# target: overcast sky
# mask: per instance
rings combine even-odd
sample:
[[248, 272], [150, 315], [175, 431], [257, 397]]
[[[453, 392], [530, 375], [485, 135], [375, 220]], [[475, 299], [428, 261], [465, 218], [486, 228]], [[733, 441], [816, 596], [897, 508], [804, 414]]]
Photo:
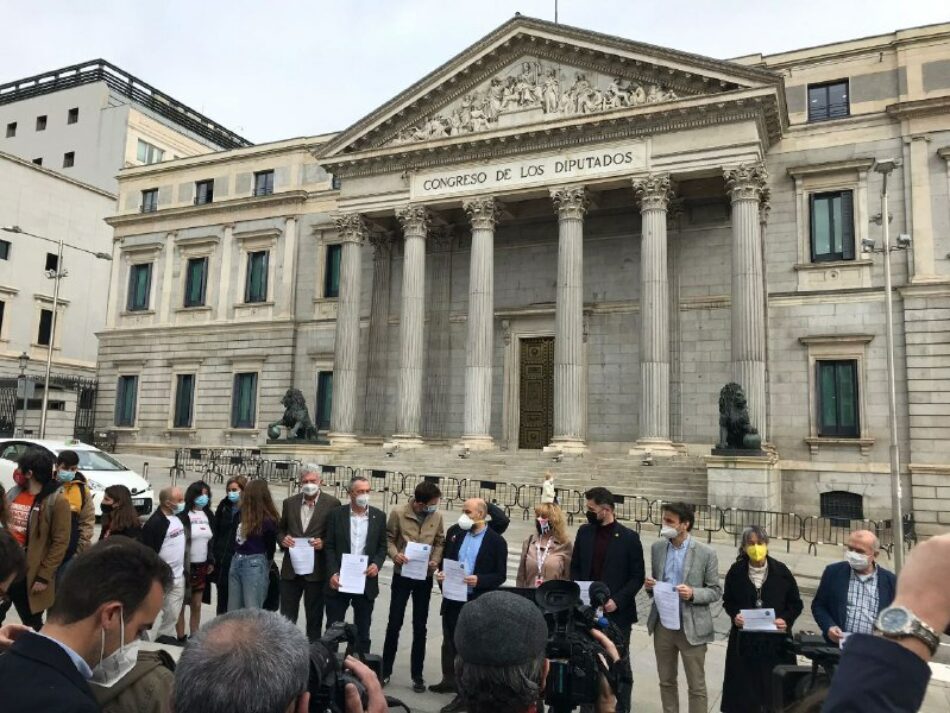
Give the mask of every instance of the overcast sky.
[[[518, 13], [553, 20], [554, 0], [245, 0], [44, 0], [0, 0], [0, 83], [99, 57], [110, 61], [256, 143], [343, 129]], [[950, 20], [949, 0], [559, 0], [559, 20], [563, 23], [719, 58], [783, 51]]]

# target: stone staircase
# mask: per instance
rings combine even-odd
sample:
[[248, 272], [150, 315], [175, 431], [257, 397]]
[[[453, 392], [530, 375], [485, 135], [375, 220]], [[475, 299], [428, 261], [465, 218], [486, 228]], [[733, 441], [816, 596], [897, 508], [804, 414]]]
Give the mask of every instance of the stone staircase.
[[645, 465], [637, 456], [589, 454], [577, 456], [566, 455], [558, 463], [550, 455], [535, 451], [502, 451], [472, 452], [465, 458], [461, 458], [450, 448], [433, 447], [398, 451], [391, 457], [379, 446], [361, 446], [322, 457], [322, 462], [355, 467], [469, 479], [524, 484], [540, 484], [546, 471], [554, 472], [557, 488], [583, 490], [596, 486], [605, 486], [618, 493], [668, 501], [681, 500], [697, 504], [706, 504], [708, 500], [706, 468], [701, 458], [693, 456], [681, 456], [670, 459], [657, 459], [653, 465]]

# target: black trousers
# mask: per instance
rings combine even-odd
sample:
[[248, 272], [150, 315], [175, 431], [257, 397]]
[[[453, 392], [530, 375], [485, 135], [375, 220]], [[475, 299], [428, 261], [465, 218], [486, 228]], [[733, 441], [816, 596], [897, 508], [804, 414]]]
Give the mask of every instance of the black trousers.
[[12, 585], [9, 591], [9, 596], [23, 624], [30, 627], [35, 631], [39, 631], [43, 625], [43, 611], [35, 614], [31, 611], [26, 583], [26, 577], [23, 577]]
[[441, 661], [443, 682], [455, 684], [455, 666], [456, 650], [454, 644], [454, 635], [459, 616], [465, 602], [458, 602], [450, 600], [443, 600], [442, 609], [442, 619], [443, 639], [441, 651]]
[[371, 650], [370, 630], [374, 601], [363, 594], [351, 594], [332, 591], [327, 593], [325, 600], [325, 605], [327, 617], [327, 628], [336, 622], [345, 621], [347, 609], [352, 605], [353, 609], [353, 623], [356, 625], [363, 652], [368, 654]]
[[427, 635], [427, 624], [433, 581], [431, 577], [421, 580], [415, 580], [394, 573], [391, 588], [391, 602], [383, 652], [383, 666], [384, 676], [389, 676], [392, 672], [401, 629], [403, 625], [408, 601], [412, 597], [412, 641], [410, 665], [411, 679], [416, 680], [422, 679]]
[[280, 598], [280, 613], [296, 625], [298, 619], [300, 599], [304, 597], [304, 608], [307, 622], [306, 631], [308, 639], [312, 642], [316, 641], [321, 637], [324, 613], [324, 594], [325, 582], [309, 581], [303, 576], [298, 575], [291, 579], [281, 579], [279, 584]]

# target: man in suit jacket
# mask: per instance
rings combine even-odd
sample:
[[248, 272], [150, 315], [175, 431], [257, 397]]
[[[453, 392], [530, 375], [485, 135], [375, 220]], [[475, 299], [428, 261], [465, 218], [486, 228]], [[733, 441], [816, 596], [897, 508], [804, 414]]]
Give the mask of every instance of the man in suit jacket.
[[[461, 561], [466, 565], [468, 592], [468, 601], [472, 601], [484, 593], [501, 588], [507, 577], [507, 541], [488, 525], [488, 505], [483, 499], [473, 498], [465, 501], [457, 524], [450, 527], [446, 534], [443, 560]], [[456, 691], [454, 664], [455, 657], [454, 638], [458, 618], [466, 602], [458, 602], [443, 598], [441, 609], [443, 619], [442, 682], [429, 687], [433, 691], [443, 693]], [[465, 710], [463, 700], [457, 694], [452, 701], [441, 709], [440, 713], [454, 713]], [[440, 582], [444, 581], [444, 575], [441, 571], [436, 575]]]
[[871, 531], [859, 530], [850, 534], [847, 545], [846, 561], [829, 565], [825, 568], [812, 604], [812, 613], [824, 636], [831, 643], [837, 645], [846, 634], [854, 633], [873, 634], [873, 623], [880, 611], [891, 605], [895, 597], [896, 579], [894, 574], [877, 564], [876, 559], [880, 552], [879, 540]]
[[75, 558], [62, 577], [62, 584], [41, 634], [20, 633], [11, 647], [0, 659], [0, 708], [6, 713], [96, 713], [100, 710], [88, 681], [104, 685], [113, 685], [136, 664], [134, 656], [129, 658], [130, 667], [98, 665], [135, 642], [141, 634], [149, 629], [161, 610], [165, 592], [173, 585], [171, 570], [156, 553], [137, 542], [119, 537], [100, 542]]
[[[280, 613], [294, 623], [298, 620], [300, 599], [303, 595], [307, 624], [307, 637], [312, 643], [321, 637], [324, 612], [324, 589], [327, 577], [326, 572], [325, 544], [327, 524], [330, 513], [340, 507], [340, 501], [331, 494], [320, 492], [321, 479], [320, 466], [309, 464], [302, 468], [299, 479], [301, 493], [284, 500], [278, 528], [278, 538], [281, 548], [285, 551], [280, 576]], [[285, 553], [295, 545], [295, 539], [305, 539], [314, 552], [314, 564], [312, 572], [298, 575], [294, 570], [290, 556]]]
[[[369, 505], [371, 486], [369, 480], [360, 474], [351, 479], [348, 489], [350, 503], [332, 511], [328, 519], [325, 545], [327, 573], [329, 577], [329, 590], [326, 601], [327, 622], [328, 626], [345, 619], [347, 609], [352, 603], [356, 624], [364, 653], [370, 653], [370, 628], [374, 603], [379, 591], [378, 576], [387, 556], [386, 516], [382, 510]], [[341, 563], [343, 554], [366, 555], [368, 559], [364, 592], [360, 594], [339, 592]]]
[[656, 583], [661, 581], [673, 585], [679, 598], [680, 624], [678, 629], [668, 629], [661, 623], [655, 601], [648, 618], [648, 631], [653, 634], [663, 713], [678, 713], [679, 707], [677, 678], [678, 658], [682, 657], [688, 688], [688, 713], [705, 713], [708, 709], [705, 679], [705, 659], [707, 644], [715, 639], [710, 605], [722, 597], [722, 588], [719, 582], [718, 559], [715, 550], [689, 536], [695, 521], [695, 507], [682, 503], [663, 503], [661, 540], [653, 544], [651, 550], [651, 575], [644, 584], [651, 596]]
[[[611, 491], [602, 487], [595, 487], [585, 493], [588, 523], [580, 527], [576, 536], [571, 563], [571, 578], [575, 581], [600, 581], [608, 586], [611, 596], [603, 608], [607, 618], [620, 629], [628, 647], [632, 624], [637, 622], [636, 595], [643, 585], [645, 572], [642, 545], [638, 534], [617, 522], [614, 509], [615, 501]], [[629, 654], [626, 650], [620, 664], [623, 676], [617, 691], [617, 711], [629, 711], [632, 692], [632, 671]]]

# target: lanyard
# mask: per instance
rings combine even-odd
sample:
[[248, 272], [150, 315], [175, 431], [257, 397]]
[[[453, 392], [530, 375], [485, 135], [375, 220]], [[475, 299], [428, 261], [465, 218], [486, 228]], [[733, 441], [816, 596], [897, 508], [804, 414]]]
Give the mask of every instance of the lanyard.
[[541, 541], [539, 537], [535, 544], [537, 556], [537, 561], [538, 579], [543, 581], [543, 567], [553, 543], [553, 538], [549, 539], [547, 547], [544, 548], [542, 553]]

